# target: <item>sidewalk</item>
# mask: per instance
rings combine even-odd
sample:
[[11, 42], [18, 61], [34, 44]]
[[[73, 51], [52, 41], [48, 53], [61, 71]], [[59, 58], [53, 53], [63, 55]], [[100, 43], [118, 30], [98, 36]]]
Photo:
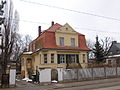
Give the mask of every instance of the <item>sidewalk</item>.
[[110, 78], [108, 79], [94, 80], [89, 81], [85, 81], [73, 82], [59, 83], [54, 83], [48, 84], [46, 83], [42, 85], [39, 84], [27, 83], [25, 81], [21, 81], [16, 83], [16, 87], [12, 88], [3, 88], [5, 89], [0, 88], [0, 90], [49, 90], [60, 89], [64, 88], [77, 87], [90, 85], [97, 84], [109, 83], [116, 82], [120, 82], [120, 78]]
[[116, 82], [120, 82], [120, 78], [111, 78], [107, 79], [95, 80], [87, 81], [83, 81], [75, 82], [61, 83], [53, 84], [53, 88], [46, 89], [49, 90], [56, 89], [65, 88], [69, 88], [67, 87], [71, 88], [69, 87], [75, 87], [89, 85], [98, 84], [109, 83]]

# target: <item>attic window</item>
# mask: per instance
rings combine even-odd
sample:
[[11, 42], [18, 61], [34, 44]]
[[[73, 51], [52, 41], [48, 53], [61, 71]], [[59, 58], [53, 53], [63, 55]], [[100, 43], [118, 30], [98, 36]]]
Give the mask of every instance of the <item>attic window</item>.
[[68, 28], [65, 29], [68, 30]]

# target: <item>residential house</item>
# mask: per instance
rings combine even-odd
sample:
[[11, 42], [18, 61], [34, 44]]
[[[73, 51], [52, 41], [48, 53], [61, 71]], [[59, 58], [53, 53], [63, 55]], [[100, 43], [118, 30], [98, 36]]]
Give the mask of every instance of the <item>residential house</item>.
[[88, 53], [90, 49], [86, 46], [85, 34], [84, 36], [83, 34], [76, 32], [69, 24], [61, 25], [57, 23], [55, 25], [53, 21], [52, 24], [48, 29], [41, 32], [41, 27], [40, 25], [38, 30], [39, 32], [39, 36], [34, 40], [30, 43], [29, 48], [29, 52], [24, 52], [22, 56], [22, 66], [21, 71], [22, 69], [22, 74], [26, 76], [24, 77], [27, 77], [28, 71], [32, 69], [34, 72], [37, 68], [41, 69], [46, 68], [54, 68], [52, 69], [61, 68], [71, 68], [82, 67], [87, 67], [88, 59]]
[[118, 41], [113, 41], [111, 46], [109, 50], [108, 59], [107, 58], [106, 63], [111, 64], [120, 64], [120, 43], [116, 42]]

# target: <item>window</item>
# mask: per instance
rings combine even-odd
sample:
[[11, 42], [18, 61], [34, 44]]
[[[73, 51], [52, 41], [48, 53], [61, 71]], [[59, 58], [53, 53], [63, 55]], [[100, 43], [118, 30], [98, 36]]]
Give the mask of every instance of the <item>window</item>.
[[29, 58], [27, 60], [28, 65], [29, 64], [33, 61]]
[[83, 63], [85, 63], [85, 54], [83, 54]]
[[40, 59], [39, 57], [40, 63], [41, 65], [41, 53], [40, 55]]
[[54, 54], [51, 54], [51, 63], [54, 63]]
[[44, 54], [44, 63], [47, 63], [47, 54]]
[[119, 50], [116, 50], [117, 54], [119, 54], [120, 52]]
[[65, 55], [61, 54], [60, 57], [60, 63], [65, 63]]
[[71, 38], [71, 46], [74, 47], [75, 47], [75, 38]]
[[75, 55], [71, 55], [71, 63], [75, 63]]
[[76, 55], [76, 62], [79, 63], [79, 55]]
[[59, 40], [60, 38], [60, 46], [64, 46], [64, 37], [60, 37]]

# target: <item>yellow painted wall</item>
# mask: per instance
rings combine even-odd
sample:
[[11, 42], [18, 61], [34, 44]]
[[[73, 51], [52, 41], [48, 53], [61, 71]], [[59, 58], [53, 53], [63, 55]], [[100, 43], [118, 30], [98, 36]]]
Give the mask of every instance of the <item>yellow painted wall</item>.
[[[71, 45], [71, 38], [75, 38], [75, 46], [78, 47], [78, 34], [74, 31], [76, 30], [74, 30], [67, 24], [65, 24], [64, 27], [63, 27], [56, 31], [55, 35], [56, 39], [56, 43], [59, 47], [60, 43], [59, 37], [60, 39], [60, 37], [64, 37], [64, 46], [66, 46], [70, 47]], [[67, 31], [66, 29], [67, 27]]]
[[[79, 57], [80, 55], [80, 63], [83, 68], [87, 67], [88, 62], [87, 57], [87, 52], [83, 51], [82, 53], [81, 51]], [[83, 54], [85, 54], [85, 62], [83, 62]]]
[[[66, 50], [62, 51], [52, 50], [49, 50], [45, 51], [40, 51], [39, 53], [29, 56], [30, 55], [26, 56], [23, 57], [25, 61], [24, 62], [24, 66], [22, 66], [22, 70], [25, 70], [25, 77], [28, 77], [26, 65], [26, 62], [27, 58], [31, 58], [32, 59], [32, 63], [34, 72], [35, 72], [37, 65], [39, 69], [40, 68], [66, 68], [66, 63], [64, 64], [57, 64], [57, 54], [79, 54], [79, 61], [81, 65], [83, 68], [86, 67], [87, 67], [87, 52], [83, 51], [79, 52], [81, 51], [64, 51]], [[46, 64], [44, 64], [44, 56], [42, 55], [47, 54], [48, 54], [47, 57], [48, 63]], [[51, 63], [51, 54], [54, 54], [54, 63]], [[86, 60], [85, 58], [85, 63], [83, 63], [83, 56], [81, 55], [85, 54]], [[40, 58], [41, 55], [41, 60]]]

